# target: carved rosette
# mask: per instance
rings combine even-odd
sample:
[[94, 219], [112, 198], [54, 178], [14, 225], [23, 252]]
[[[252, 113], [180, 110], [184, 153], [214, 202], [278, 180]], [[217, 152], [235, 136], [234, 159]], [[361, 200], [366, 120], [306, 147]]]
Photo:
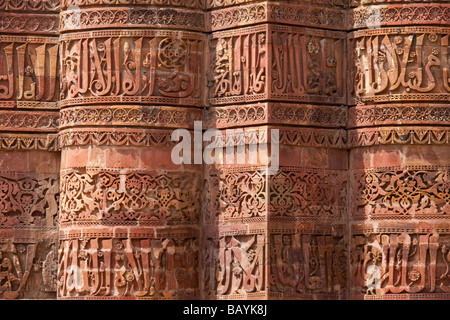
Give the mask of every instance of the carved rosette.
[[105, 28], [131, 28], [153, 28], [158, 29], [165, 28], [198, 31], [203, 32], [205, 29], [205, 16], [203, 12], [196, 10], [191, 10], [175, 8], [159, 7], [108, 7], [110, 6], [101, 9], [95, 8], [80, 8], [64, 11], [60, 16], [60, 23], [59, 28], [60, 32]]
[[260, 23], [278, 23], [312, 27], [316, 27], [339, 30], [346, 30], [347, 12], [338, 7], [320, 7], [313, 4], [301, 3], [287, 3], [279, 1], [275, 2], [267, 1], [263, 2], [245, 4], [224, 8], [219, 8], [208, 12], [208, 16], [209, 28], [213, 31], [245, 26]]
[[88, 7], [95, 6], [110, 7], [127, 6], [160, 7], [160, 6], [165, 7], [171, 7], [193, 9], [204, 9], [206, 0], [86, 0], [61, 0], [61, 8], [65, 10], [71, 7]]

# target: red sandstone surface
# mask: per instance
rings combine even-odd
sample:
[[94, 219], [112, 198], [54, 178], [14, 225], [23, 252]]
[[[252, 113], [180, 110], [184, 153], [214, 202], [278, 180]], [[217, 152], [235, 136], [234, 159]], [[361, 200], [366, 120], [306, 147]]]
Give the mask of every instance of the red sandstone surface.
[[[444, 0], [302, 0], [294, 1], [208, 0], [0, 0], [0, 299], [450, 299], [450, 70], [450, 4]], [[174, 164], [171, 159], [173, 129], [186, 129], [194, 135], [194, 121], [203, 121], [203, 129], [244, 129], [246, 134], [245, 149], [277, 129], [279, 133], [279, 168], [274, 175], [263, 174], [264, 164]]]

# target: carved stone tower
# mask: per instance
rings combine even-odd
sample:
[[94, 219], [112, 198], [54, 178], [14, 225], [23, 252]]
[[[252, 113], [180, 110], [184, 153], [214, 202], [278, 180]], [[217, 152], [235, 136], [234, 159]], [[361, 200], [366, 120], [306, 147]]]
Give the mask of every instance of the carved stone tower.
[[[63, 0], [0, 0], [0, 299], [450, 299], [450, 146], [450, 3], [446, 0], [301, 0], [281, 1], [223, 0]], [[181, 154], [192, 161], [180, 163], [173, 160], [180, 136], [189, 145]], [[208, 155], [221, 162], [202, 161]]]

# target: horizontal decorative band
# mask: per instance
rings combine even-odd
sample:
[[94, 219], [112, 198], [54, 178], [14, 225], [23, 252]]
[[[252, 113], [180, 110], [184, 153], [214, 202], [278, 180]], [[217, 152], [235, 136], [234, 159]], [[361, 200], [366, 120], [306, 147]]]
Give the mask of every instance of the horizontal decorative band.
[[118, 8], [96, 9], [90, 9], [70, 10], [62, 12], [60, 16], [60, 32], [75, 30], [97, 29], [104, 28], [126, 28], [130, 27], [155, 28], [171, 28], [182, 29], [205, 32], [205, 14], [202, 12], [183, 9], [169, 8], [160, 8], [156, 7], [152, 8], [138, 7], [133, 8]]
[[426, 166], [404, 167], [381, 168], [366, 170], [352, 170], [350, 176], [352, 188], [351, 201], [353, 218], [359, 220], [374, 220], [401, 219], [405, 220], [416, 219], [450, 219], [450, 200], [448, 196], [448, 186], [450, 182], [450, 167]]
[[[61, 8], [66, 9], [72, 7], [103, 6], [113, 7], [118, 6], [141, 6], [145, 7], [152, 6], [168, 6], [184, 8], [201, 9], [205, 8], [205, 0], [61, 0]], [[52, 0], [55, 1], [60, 1], [58, 0]]]
[[75, 129], [69, 129], [60, 131], [58, 137], [59, 148], [78, 146], [94, 145], [99, 146], [103, 145], [118, 146], [173, 146], [179, 142], [170, 141], [173, 130], [151, 129], [131, 129], [115, 128], [112, 132], [110, 128], [77, 128]]
[[446, 26], [450, 21], [450, 4], [443, 3], [441, 4], [436, 1], [432, 4], [426, 3], [420, 3], [416, 4], [408, 3], [408, 5], [396, 4], [369, 6], [356, 8], [348, 12], [348, 29], [369, 28], [373, 28], [389, 26], [427, 25], [435, 25]]
[[403, 126], [399, 127], [362, 128], [349, 130], [348, 135], [348, 148], [371, 146], [376, 145], [386, 145], [390, 144], [401, 145], [410, 145], [414, 144], [423, 145], [446, 145], [450, 144], [450, 127], [414, 127]]
[[[34, 173], [24, 174], [6, 174], [0, 173], [0, 184], [2, 192], [2, 209], [0, 212], [0, 229], [11, 227], [18, 228], [23, 227], [31, 229], [42, 227], [52, 227], [56, 232], [57, 224], [58, 207], [57, 200], [59, 188], [58, 174], [38, 174]], [[20, 237], [20, 232], [13, 237]]]
[[204, 55], [205, 41], [205, 36], [199, 33], [162, 30], [108, 30], [62, 34], [61, 39], [61, 53], [63, 57], [61, 75], [61, 107], [72, 105], [77, 106], [95, 104], [167, 104], [171, 105], [202, 106], [203, 102]]
[[0, 150], [37, 150], [54, 151], [58, 151], [57, 134], [16, 134], [0, 133]]
[[50, 12], [59, 13], [60, 7], [60, 2], [65, 0], [2, 0], [0, 3], [0, 11], [18, 11], [22, 12], [25, 11], [29, 11]]
[[25, 111], [6, 111], [0, 110], [0, 131], [25, 131], [48, 132], [52, 132], [56, 133], [58, 129], [59, 123], [59, 112], [47, 112]]
[[223, 9], [213, 10], [208, 13], [209, 26], [211, 31], [215, 31], [261, 23], [280, 23], [292, 25], [296, 25], [334, 29], [345, 30], [347, 11], [337, 8], [331, 8], [301, 5], [285, 3], [273, 3], [268, 1], [243, 5]]
[[110, 221], [128, 226], [127, 222], [142, 222], [146, 224], [160, 221], [167, 225], [179, 224], [183, 222], [188, 223], [198, 221], [200, 208], [201, 180], [197, 172], [166, 172], [130, 170], [126, 172], [122, 170], [113, 170], [88, 168], [85, 173], [71, 169], [61, 170], [60, 217], [60, 223], [100, 223], [104, 221]]
[[[206, 7], [209, 9], [214, 9], [226, 7], [231, 6], [242, 6], [246, 4], [254, 2], [258, 2], [260, 0], [206, 0]], [[301, 0], [303, 1], [296, 1], [324, 7], [345, 8], [349, 7], [350, 0], [327, 0], [326, 1], [320, 0]], [[360, 0], [351, 0], [352, 2], [356, 3], [356, 1], [362, 1]]]

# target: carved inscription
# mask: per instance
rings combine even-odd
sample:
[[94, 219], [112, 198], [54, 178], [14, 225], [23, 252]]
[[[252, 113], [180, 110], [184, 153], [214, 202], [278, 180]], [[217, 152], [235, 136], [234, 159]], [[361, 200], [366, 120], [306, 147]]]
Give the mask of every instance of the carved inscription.
[[97, 31], [87, 34], [65, 35], [61, 37], [62, 54], [64, 58], [62, 62], [61, 105], [68, 105], [80, 103], [86, 104], [114, 102], [126, 102], [184, 104], [195, 106], [201, 105], [202, 82], [203, 38], [201, 34], [185, 33], [180, 37], [179, 33], [166, 31], [130, 31], [132, 36], [125, 37], [123, 31], [112, 31], [104, 32]]

